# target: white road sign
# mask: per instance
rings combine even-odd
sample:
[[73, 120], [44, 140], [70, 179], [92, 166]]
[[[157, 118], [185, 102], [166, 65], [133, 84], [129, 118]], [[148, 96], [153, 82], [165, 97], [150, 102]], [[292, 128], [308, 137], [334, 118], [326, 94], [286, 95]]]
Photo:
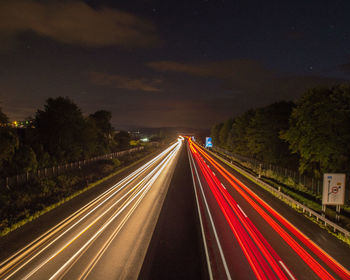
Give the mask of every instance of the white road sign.
[[344, 203], [345, 191], [345, 174], [333, 173], [325, 173], [324, 176], [323, 185], [323, 189], [322, 204], [325, 205], [343, 205]]

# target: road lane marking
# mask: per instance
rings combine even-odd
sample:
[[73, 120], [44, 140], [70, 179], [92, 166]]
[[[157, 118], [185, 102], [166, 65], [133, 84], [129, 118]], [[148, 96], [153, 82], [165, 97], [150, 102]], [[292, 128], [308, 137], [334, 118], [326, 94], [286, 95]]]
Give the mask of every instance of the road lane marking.
[[[138, 199], [143, 198], [150, 188], [163, 169], [167, 166], [168, 162], [173, 158], [174, 154], [170, 154], [158, 165], [159, 169], [156, 173], [151, 176], [150, 175], [150, 180], [136, 193], [134, 197], [125, 204], [117, 213], [110, 217], [109, 221], [104, 224], [82, 247], [58, 270], [48, 279], [52, 280], [56, 278], [71, 262], [75, 260], [76, 256], [77, 258], [81, 252], [84, 251], [87, 246], [88, 246], [99, 237], [102, 232], [107, 228], [107, 226], [111, 224], [127, 207], [128, 206], [138, 197]], [[178, 152], [177, 148], [174, 152]]]
[[[126, 223], [141, 202], [144, 197], [150, 188], [150, 186], [140, 197], [132, 207], [127, 214], [119, 224], [114, 232], [110, 236], [98, 252], [93, 259], [85, 269], [83, 273], [80, 275], [79, 280], [83, 280], [87, 278], [93, 269], [102, 257], [103, 255], [122, 228]], [[170, 160], [175, 158], [178, 150], [177, 150], [173, 152], [173, 157], [169, 159], [169, 160], [164, 166], [164, 168], [158, 171], [158, 173], [154, 175], [148, 183], [151, 186], [155, 181], [157, 179], [161, 172], [169, 162]]]
[[222, 182], [221, 184], [224, 189], [226, 189], [226, 188]]
[[296, 280], [294, 276], [293, 275], [281, 260], [279, 262], [284, 270], [286, 271], [289, 276], [292, 280]]
[[188, 148], [187, 150], [188, 156], [191, 172], [194, 188], [196, 201], [198, 214], [199, 216], [200, 223], [202, 236], [203, 241], [205, 250], [208, 272], [210, 280], [213, 280], [212, 270], [210, 265], [210, 261], [207, 244], [205, 236], [202, 218], [198, 199], [198, 194], [196, 189], [196, 185], [195, 181], [194, 174], [192, 166], [190, 159], [190, 152]]
[[[157, 165], [156, 166], [150, 173], [138, 183], [135, 187], [130, 190], [124, 195], [116, 202], [105, 211], [98, 217], [92, 222], [95, 223], [98, 219], [106, 214], [110, 210], [118, 203], [130, 193], [138, 186], [141, 184], [156, 172], [157, 168], [163, 164], [172, 153], [170, 153]], [[33, 270], [28, 274], [27, 275], [25, 279], [29, 278], [31, 276], [37, 271], [44, 265], [57, 255], [59, 252], [55, 251], [57, 252], [54, 254], [48, 259], [42, 263]], [[25, 265], [22, 265], [22, 266], [6, 278], [4, 279], [8, 279], [9, 278], [21, 268]], [[38, 253], [40, 253], [45, 249], [51, 245], [52, 244], [49, 244], [43, 249]], [[26, 264], [34, 258], [33, 256]], [[170, 146], [173, 148], [176, 146]]]
[[[26, 262], [18, 268], [5, 278], [6, 279], [10, 277], [15, 273], [22, 268], [37, 256], [44, 250], [50, 246], [61, 237], [70, 230], [76, 225], [93, 212], [122, 190], [128, 184], [134, 180], [139, 176], [157, 160], [176, 146], [175, 143], [168, 148], [148, 162], [136, 170], [91, 201], [65, 219], [60, 222], [55, 226], [15, 253], [0, 264], [0, 276], [3, 277], [6, 270], [10, 272], [16, 264], [21, 264], [26, 256], [30, 256], [31, 252], [42, 245], [45, 241], [51, 237], [60, 230], [66, 225], [78, 217], [85, 212], [95, 204], [99, 203], [96, 207], [88, 212], [85, 216], [75, 223], [52, 241], [46, 246], [41, 250], [33, 256]], [[100, 200], [104, 199], [101, 203]], [[119, 185], [121, 187], [118, 189]]]
[[[320, 278], [325, 279], [334, 279], [330, 273], [308, 253], [304, 248], [300, 246], [298, 242], [294, 239], [270, 216], [268, 215], [271, 214], [281, 222], [285, 221], [287, 224], [283, 224], [288, 228], [288, 225], [292, 226], [283, 216], [279, 215], [276, 211], [236, 178], [218, 163], [212, 163], [217, 169], [222, 169], [228, 176], [222, 175], [230, 181], [229, 176], [241, 186], [241, 189], [236, 183], [232, 182], [232, 185], [236, 187], [237, 190], [259, 213], [279, 234], [287, 243], [304, 261]], [[256, 203], [250, 196], [254, 197], [258, 202]], [[337, 270], [333, 268], [334, 272], [338, 274]], [[206, 157], [211, 158], [208, 154]], [[215, 160], [211, 159], [212, 162], [215, 162]], [[201, 150], [200, 150], [203, 154], [205, 153]], [[264, 211], [269, 211], [269, 214], [266, 212]], [[260, 207], [257, 203], [260, 203]], [[261, 208], [263, 206], [265, 210]]]
[[192, 156], [191, 157], [196, 174], [200, 187], [201, 192], [208, 214], [213, 230], [214, 234], [219, 250], [221, 258], [223, 263], [227, 278], [230, 280], [232, 279], [229, 271], [228, 268], [223, 252], [216, 230], [208, 204], [204, 194], [203, 188], [201, 183], [199, 175]]
[[246, 218], [247, 218], [247, 216], [240, 206], [237, 204], [237, 206]]

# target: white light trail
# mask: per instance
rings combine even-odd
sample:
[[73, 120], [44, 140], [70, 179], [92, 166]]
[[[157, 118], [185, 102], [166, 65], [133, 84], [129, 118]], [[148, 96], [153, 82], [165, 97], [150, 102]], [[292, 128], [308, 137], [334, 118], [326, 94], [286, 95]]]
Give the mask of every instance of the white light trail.
[[[143, 172], [158, 160], [170, 151], [177, 147], [176, 152], [179, 148], [179, 144], [182, 142], [179, 139], [178, 143], [173, 144], [161, 153], [119, 182], [103, 193], [86, 205], [81, 208], [77, 211], [61, 222], [56, 226], [45, 233], [38, 238], [3, 262], [1, 263], [7, 267], [1, 267], [0, 273], [2, 272], [9, 266], [18, 258], [25, 254], [25, 250], [30, 248], [30, 246], [35, 246], [35, 242], [40, 241], [41, 237], [47, 239], [47, 235], [51, 235], [53, 231], [55, 232], [62, 228], [65, 224], [76, 218], [85, 211], [93, 205], [98, 203], [98, 205], [88, 212], [76, 222], [36, 253], [30, 258], [25, 262], [18, 267], [3, 279], [9, 279], [16, 273], [40, 254], [59, 239], [80, 223], [104, 204], [123, 189], [134, 180], [138, 178]], [[115, 203], [100, 215], [93, 223], [94, 223], [105, 214], [113, 207], [130, 193], [130, 191], [124, 195]], [[140, 184], [146, 180], [150, 175], [154, 173], [158, 165], [157, 165], [145, 178], [141, 180]], [[98, 200], [102, 200], [101, 202]]]
[[220, 241], [219, 240], [215, 226], [206, 198], [204, 194], [203, 188], [201, 183], [199, 175], [193, 159], [192, 154], [191, 156], [192, 164], [194, 167], [198, 182], [199, 182], [200, 189], [207, 211], [212, 227], [214, 234], [218, 247], [219, 251], [224, 267], [227, 278], [230, 280], [232, 279], [229, 271], [228, 268], [226, 260], [224, 256]]

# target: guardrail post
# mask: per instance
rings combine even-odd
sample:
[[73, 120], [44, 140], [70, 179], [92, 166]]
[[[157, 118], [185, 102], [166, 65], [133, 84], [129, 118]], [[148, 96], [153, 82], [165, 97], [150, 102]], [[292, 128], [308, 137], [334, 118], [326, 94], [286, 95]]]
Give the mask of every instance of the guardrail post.
[[340, 214], [341, 206], [340, 205], [336, 205], [336, 221], [339, 222], [340, 218]]
[[322, 216], [325, 217], [326, 215], [326, 205], [324, 204], [322, 204]]

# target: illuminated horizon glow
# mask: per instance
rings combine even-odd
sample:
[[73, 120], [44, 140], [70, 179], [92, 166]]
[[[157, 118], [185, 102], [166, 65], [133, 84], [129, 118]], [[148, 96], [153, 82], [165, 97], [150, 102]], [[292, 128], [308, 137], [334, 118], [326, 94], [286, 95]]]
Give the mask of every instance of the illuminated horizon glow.
[[211, 157], [200, 147], [194, 143], [193, 144], [202, 155], [207, 158], [218, 171], [254, 208], [275, 230], [293, 249], [317, 275], [323, 279], [334, 279], [321, 265], [284, 230], [259, 206], [243, 191], [245, 191], [252, 197], [288, 229], [290, 230], [293, 235], [297, 238], [331, 268], [337, 275], [343, 279], [350, 279], [350, 272], [307, 237], [299, 230], [278, 213], [252, 191], [236, 178], [221, 165], [218, 163]]

